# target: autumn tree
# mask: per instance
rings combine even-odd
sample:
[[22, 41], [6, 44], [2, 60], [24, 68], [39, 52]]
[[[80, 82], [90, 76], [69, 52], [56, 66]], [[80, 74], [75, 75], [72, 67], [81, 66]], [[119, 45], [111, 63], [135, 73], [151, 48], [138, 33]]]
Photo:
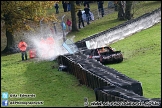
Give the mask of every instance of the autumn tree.
[[58, 20], [56, 19], [54, 14], [52, 15], [47, 15], [46, 9], [47, 10], [48, 8], [52, 8], [54, 4], [57, 1], [1, 1], [1, 21], [2, 19], [5, 23], [6, 32], [7, 44], [5, 48], [2, 52], [7, 52], [12, 48], [14, 43], [13, 32], [16, 30], [31, 30], [30, 25], [28, 25], [28, 21], [37, 22], [38, 22], [43, 18], [44, 20], [42, 21], [46, 22], [50, 21], [54, 21]]

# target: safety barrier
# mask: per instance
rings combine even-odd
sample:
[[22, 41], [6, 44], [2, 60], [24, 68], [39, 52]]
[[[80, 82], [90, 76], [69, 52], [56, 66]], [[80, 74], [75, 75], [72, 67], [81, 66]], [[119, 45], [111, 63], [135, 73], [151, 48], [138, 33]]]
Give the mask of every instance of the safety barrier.
[[154, 25], [159, 22], [161, 22], [161, 8], [159, 8], [149, 13], [147, 13], [135, 19], [134, 19], [127, 21], [124, 23], [117, 26], [101, 32], [88, 37], [75, 43], [77, 47], [81, 49], [82, 48], [86, 49], [86, 41], [90, 41], [89, 42], [90, 49], [94, 49], [98, 47], [102, 47], [106, 45], [108, 45], [112, 43], [125, 38], [129, 36], [131, 36], [131, 34], [135, 33], [148, 28]]
[[78, 79], [80, 84], [84, 84], [85, 85], [88, 87], [92, 88], [95, 92], [96, 97], [96, 101], [100, 101], [105, 102], [109, 101], [110, 102], [120, 102], [118, 101], [126, 102], [130, 101], [131, 103], [133, 101], [138, 102], [153, 101], [160, 102], [156, 104], [161, 105], [161, 99], [157, 98], [156, 99], [152, 99], [146, 98], [142, 96], [143, 94], [142, 87], [140, 82], [130, 78], [112, 68], [107, 67], [102, 64], [94, 59], [92, 59], [86, 58], [86, 55], [79, 53], [74, 54], [60, 55], [57, 59], [59, 64], [63, 64], [63, 65], [67, 66], [67, 72], [73, 75]]
[[103, 65], [99, 62], [93, 59], [87, 59], [85, 55], [80, 53], [76, 53], [75, 55], [71, 54], [72, 55], [62, 55], [58, 57], [58, 63], [60, 63], [66, 66], [69, 73], [73, 75], [79, 80], [80, 84], [83, 84], [93, 89], [101, 87], [106, 86], [114, 85], [128, 90], [131, 91], [135, 92], [137, 94], [142, 96], [143, 95], [141, 83], [138, 81], [132, 79], [111, 68], [107, 67]]
[[[94, 90], [96, 95], [96, 101], [104, 101], [102, 102], [111, 101], [109, 102], [114, 101], [118, 101], [114, 98], [117, 97], [119, 98], [117, 99], [124, 101], [122, 100], [133, 101], [140, 101], [144, 102], [146, 101], [150, 101], [150, 99], [144, 97], [137, 94], [133, 92], [122, 88], [117, 86], [106, 86], [98, 88], [97, 88]], [[102, 100], [102, 96], [103, 98], [106, 93], [108, 97], [107, 96], [107, 99], [110, 99], [108, 100]], [[111, 95], [111, 98], [108, 98], [110, 97]]]

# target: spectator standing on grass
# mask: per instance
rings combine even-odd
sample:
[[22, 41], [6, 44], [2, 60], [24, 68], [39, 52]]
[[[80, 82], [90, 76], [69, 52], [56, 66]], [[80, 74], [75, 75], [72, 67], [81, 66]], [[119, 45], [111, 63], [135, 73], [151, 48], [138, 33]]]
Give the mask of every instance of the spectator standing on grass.
[[65, 1], [64, 0], [63, 5], [64, 12], [67, 12], [67, 2]]
[[56, 14], [60, 13], [59, 12], [58, 8], [59, 10], [59, 6], [57, 2], [56, 2], [54, 6], [56, 10]]
[[18, 45], [18, 48], [20, 49], [21, 53], [22, 62], [24, 59], [24, 54], [25, 56], [26, 61], [27, 59], [27, 52], [26, 51], [27, 47], [27, 43], [25, 41], [21, 40]]
[[103, 7], [104, 1], [97, 1], [98, 5], [98, 8], [99, 12], [102, 16], [103, 18], [104, 14], [104, 8]]
[[68, 31], [70, 32], [71, 30], [71, 26], [72, 22], [68, 19], [67, 19], [66, 23], [68, 27]]
[[83, 21], [81, 9], [80, 9], [77, 14], [79, 22], [78, 26], [80, 30], [81, 26], [80, 28], [81, 24], [82, 23], [83, 28], [84, 26], [84, 21]]
[[87, 5], [86, 5], [84, 9], [86, 16], [86, 21], [88, 25], [89, 23], [89, 21], [90, 17], [89, 19], [90, 15], [90, 10]]
[[71, 4], [68, 0], [67, 5], [67, 11], [71, 11]]

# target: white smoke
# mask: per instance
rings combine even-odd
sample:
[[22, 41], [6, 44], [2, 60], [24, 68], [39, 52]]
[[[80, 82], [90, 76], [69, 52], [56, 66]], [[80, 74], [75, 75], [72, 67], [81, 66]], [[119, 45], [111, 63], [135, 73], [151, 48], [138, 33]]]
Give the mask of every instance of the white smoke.
[[[68, 53], [64, 47], [62, 46], [63, 42], [63, 34], [61, 33], [56, 33], [58, 34], [52, 33], [50, 29], [46, 29], [44, 33], [41, 32], [41, 33], [34, 34], [30, 33], [30, 36], [26, 36], [28, 37], [28, 43], [29, 41], [31, 46], [32, 44], [32, 48], [29, 50], [34, 49], [36, 52], [37, 58], [40, 60], [46, 60], [51, 61], [56, 59], [59, 55], [63, 55], [67, 53]], [[48, 43], [46, 39], [50, 37], [52, 37], [54, 39], [54, 43], [50, 44]], [[43, 38], [46, 42], [43, 44], [41, 43], [41, 39]]]

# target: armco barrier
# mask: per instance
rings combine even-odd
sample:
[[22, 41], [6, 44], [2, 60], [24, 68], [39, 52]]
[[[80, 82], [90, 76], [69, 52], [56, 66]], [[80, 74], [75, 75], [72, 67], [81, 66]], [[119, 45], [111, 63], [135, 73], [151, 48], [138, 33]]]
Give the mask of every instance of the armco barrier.
[[90, 45], [90, 49], [92, 49], [96, 48], [95, 44], [96, 45], [97, 43], [97, 47], [102, 47], [103, 46], [107, 45], [122, 39], [126, 38], [127, 36], [131, 36], [131, 34], [135, 33], [148, 28], [159, 22], [161, 22], [161, 7], [149, 13], [147, 13], [135, 19], [130, 20], [124, 23], [117, 26], [101, 32], [97, 34], [95, 34], [86, 38], [75, 43], [78, 48], [86, 48], [86, 41], [89, 41]]

